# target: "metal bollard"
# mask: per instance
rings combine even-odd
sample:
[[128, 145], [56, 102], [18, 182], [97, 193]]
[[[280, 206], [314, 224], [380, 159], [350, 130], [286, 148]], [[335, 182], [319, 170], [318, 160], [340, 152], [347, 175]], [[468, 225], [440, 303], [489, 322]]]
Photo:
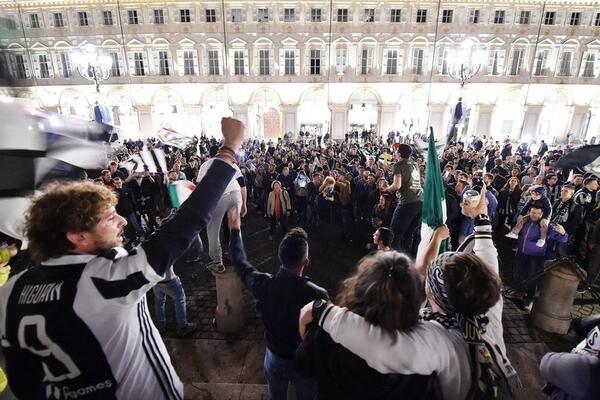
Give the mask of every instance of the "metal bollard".
[[214, 274], [216, 281], [217, 305], [215, 315], [217, 330], [224, 333], [234, 332], [242, 328], [245, 323], [245, 303], [242, 296], [242, 284], [238, 276], [228, 267], [227, 271], [221, 274]]
[[540, 296], [535, 301], [532, 310], [532, 319], [535, 326], [545, 331], [553, 333], [564, 334], [568, 333], [571, 322], [571, 310], [577, 291], [580, 280], [585, 279], [585, 272], [569, 260], [558, 260], [552, 263], [560, 263], [556, 267], [552, 268], [545, 276], [540, 292]]

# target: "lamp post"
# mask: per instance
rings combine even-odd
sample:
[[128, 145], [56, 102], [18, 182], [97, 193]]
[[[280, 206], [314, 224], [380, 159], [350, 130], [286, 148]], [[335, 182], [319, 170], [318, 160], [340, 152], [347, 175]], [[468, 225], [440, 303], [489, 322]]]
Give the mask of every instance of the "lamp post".
[[109, 56], [99, 54], [95, 46], [91, 44], [88, 44], [83, 47], [81, 51], [74, 53], [72, 58], [75, 66], [80, 75], [85, 79], [95, 84], [96, 93], [100, 93], [100, 83], [109, 78], [112, 65], [112, 58]]
[[449, 75], [460, 82], [462, 88], [465, 84], [465, 83], [477, 75], [482, 68], [485, 62], [486, 55], [485, 50], [477, 49], [475, 40], [470, 39], [466, 39], [456, 51], [455, 53], [450, 53], [448, 62], [449, 66]]

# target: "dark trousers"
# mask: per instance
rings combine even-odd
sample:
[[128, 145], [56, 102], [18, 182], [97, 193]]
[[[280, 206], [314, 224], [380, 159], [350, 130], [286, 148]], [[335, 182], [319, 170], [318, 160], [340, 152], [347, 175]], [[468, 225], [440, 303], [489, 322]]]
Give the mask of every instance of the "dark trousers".
[[538, 282], [541, 277], [533, 278], [543, 270], [544, 260], [544, 256], [534, 256], [526, 255], [518, 251], [515, 258], [514, 280], [517, 286], [525, 295], [525, 300], [532, 301], [534, 298]]
[[396, 250], [413, 255], [412, 250], [413, 235], [421, 222], [422, 210], [422, 202], [418, 201], [413, 203], [403, 204], [398, 203], [394, 211], [390, 225], [390, 229], [394, 232], [394, 240], [391, 246]]
[[277, 221], [279, 221], [281, 226], [281, 229], [284, 235], [287, 231], [287, 216], [283, 215], [282, 215], [278, 218], [274, 215], [273, 214], [270, 218], [270, 234], [271, 236], [275, 234]]

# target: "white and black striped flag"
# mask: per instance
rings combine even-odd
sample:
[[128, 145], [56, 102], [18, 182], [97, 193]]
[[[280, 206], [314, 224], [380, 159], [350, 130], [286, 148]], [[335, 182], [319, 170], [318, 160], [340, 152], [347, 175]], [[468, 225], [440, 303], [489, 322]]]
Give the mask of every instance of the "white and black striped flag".
[[575, 169], [580, 169], [594, 174], [600, 176], [600, 145], [589, 145], [577, 149], [570, 153], [563, 156], [558, 160], [557, 165], [560, 168], [564, 170]]
[[[79, 169], [105, 168], [107, 161], [107, 157], [110, 147], [102, 142], [104, 127], [94, 122], [74, 120], [52, 114], [34, 113], [19, 103], [0, 103], [0, 110], [0, 174], [0, 232], [23, 241], [21, 230], [23, 218], [29, 204], [29, 196], [42, 185], [52, 180], [70, 178], [77, 175]], [[91, 137], [97, 141], [87, 140]]]
[[135, 154], [127, 160], [121, 163], [120, 166], [125, 169], [131, 174], [137, 172], [168, 173], [168, 169], [166, 163], [165, 154], [161, 148], [155, 148], [151, 149], [145, 149], [139, 152], [139, 154]]

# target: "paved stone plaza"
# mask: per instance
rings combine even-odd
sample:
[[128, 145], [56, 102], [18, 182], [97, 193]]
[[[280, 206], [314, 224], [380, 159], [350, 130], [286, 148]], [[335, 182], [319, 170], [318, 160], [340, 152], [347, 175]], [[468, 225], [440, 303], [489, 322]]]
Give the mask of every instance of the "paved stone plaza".
[[[176, 369], [186, 386], [186, 398], [197, 400], [243, 400], [266, 399], [266, 386], [262, 370], [264, 350], [263, 327], [251, 296], [246, 291], [247, 315], [245, 328], [233, 334], [224, 334], [216, 331], [213, 320], [216, 303], [215, 279], [201, 263], [188, 264], [180, 261], [174, 268], [180, 277], [187, 295], [188, 319], [198, 325], [194, 334], [186, 338], [177, 338], [174, 331], [175, 325], [173, 304], [167, 301], [167, 316], [168, 326], [165, 339]], [[525, 388], [517, 398], [531, 400], [545, 398], [540, 390], [543, 385], [538, 372], [539, 359], [548, 351], [569, 351], [577, 341], [573, 334], [562, 336], [545, 333], [533, 327], [527, 314], [509, 299], [505, 299], [504, 316], [504, 332], [510, 358], [522, 377]], [[367, 251], [354, 244], [342, 242], [337, 235], [324, 237], [312, 235], [310, 239], [310, 266], [307, 273], [318, 284], [326, 288], [332, 298], [336, 295], [339, 282], [351, 273], [355, 264]], [[260, 271], [276, 272], [279, 267], [277, 256], [277, 247], [281, 236], [275, 236], [273, 240], [268, 240], [268, 223], [253, 210], [244, 221], [242, 230], [249, 259]], [[512, 269], [512, 258], [511, 243], [499, 236], [500, 263], [503, 281], [510, 284]], [[598, 305], [587, 296], [578, 300], [572, 311], [576, 315], [588, 315], [594, 311], [600, 312]], [[14, 398], [8, 393], [3, 393], [0, 400]]]

